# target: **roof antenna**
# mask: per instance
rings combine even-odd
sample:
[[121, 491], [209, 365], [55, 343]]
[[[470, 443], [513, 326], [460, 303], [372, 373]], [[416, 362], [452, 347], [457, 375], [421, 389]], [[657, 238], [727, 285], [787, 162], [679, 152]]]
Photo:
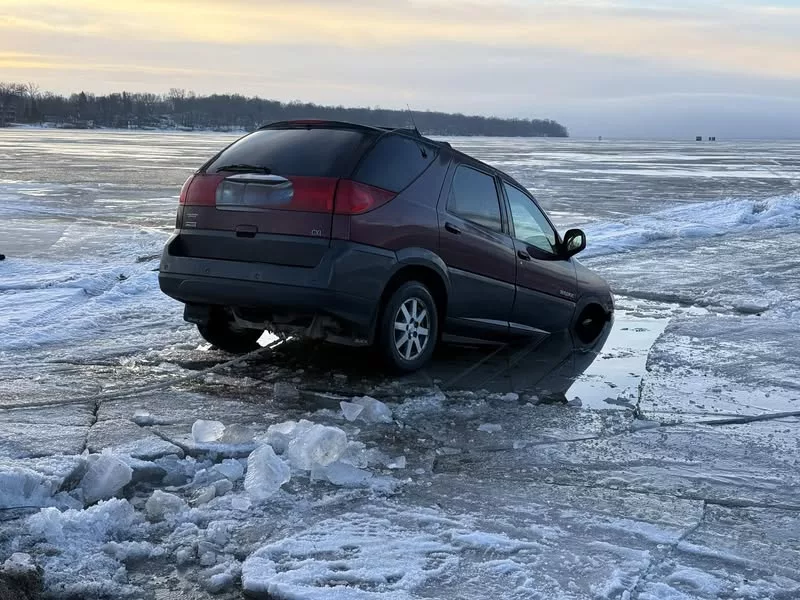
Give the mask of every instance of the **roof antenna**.
[[407, 102], [407, 107], [411, 122], [412, 122], [413, 128], [416, 134], [421, 137], [421, 135], [418, 129], [414, 119], [413, 113], [410, 108], [409, 104]]
[[[418, 129], [414, 119], [413, 113], [410, 108], [409, 104], [407, 102], [407, 107], [408, 111], [413, 127], [415, 133], [417, 137], [422, 137]], [[418, 142], [418, 147], [420, 150], [422, 158], [425, 159], [427, 158], [427, 152], [424, 145]]]

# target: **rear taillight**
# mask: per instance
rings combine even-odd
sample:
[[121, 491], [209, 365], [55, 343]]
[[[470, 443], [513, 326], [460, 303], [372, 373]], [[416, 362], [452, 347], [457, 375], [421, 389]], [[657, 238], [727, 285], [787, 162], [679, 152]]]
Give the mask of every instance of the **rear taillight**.
[[194, 178], [194, 173], [187, 178], [182, 187], [180, 191], [179, 204], [186, 204], [187, 197], [189, 188]]
[[379, 207], [385, 204], [394, 198], [397, 194], [379, 188], [360, 183], [350, 180], [340, 180], [336, 194], [334, 213], [341, 215], [355, 215], [364, 213]]
[[217, 189], [220, 183], [224, 179], [224, 175], [212, 174], [199, 174], [189, 179], [185, 185], [184, 183], [185, 193], [182, 189], [181, 199], [181, 203], [187, 205], [214, 206], [216, 202]]
[[290, 177], [293, 188], [293, 198], [288, 209], [309, 212], [316, 212], [331, 213], [334, 208], [334, 199], [338, 180], [334, 178], [316, 177]]

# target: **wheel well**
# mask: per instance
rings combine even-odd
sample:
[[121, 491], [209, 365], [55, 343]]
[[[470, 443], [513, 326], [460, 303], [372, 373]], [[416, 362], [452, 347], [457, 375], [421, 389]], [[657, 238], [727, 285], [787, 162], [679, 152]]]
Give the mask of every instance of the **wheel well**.
[[434, 299], [439, 317], [440, 331], [444, 321], [447, 305], [447, 290], [441, 277], [434, 269], [418, 265], [410, 265], [400, 269], [392, 276], [386, 285], [381, 296], [376, 324], [380, 322], [384, 308], [392, 294], [403, 284], [409, 281], [418, 281], [428, 288]]
[[608, 314], [602, 306], [593, 302], [582, 309], [576, 320], [574, 330], [579, 339], [583, 343], [588, 344], [594, 341], [602, 332], [606, 322], [608, 321]]

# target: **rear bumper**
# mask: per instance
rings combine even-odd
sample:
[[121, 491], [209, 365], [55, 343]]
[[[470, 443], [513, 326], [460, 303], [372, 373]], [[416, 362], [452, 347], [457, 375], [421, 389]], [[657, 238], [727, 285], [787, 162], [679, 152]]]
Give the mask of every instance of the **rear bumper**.
[[167, 295], [186, 304], [217, 305], [293, 314], [327, 314], [351, 325], [358, 334], [369, 339], [382, 292], [398, 261], [393, 252], [350, 242], [334, 240], [320, 262], [314, 267], [285, 266], [265, 263], [176, 256], [171, 250], [178, 236], [173, 234], [163, 251], [159, 275], [160, 288]]

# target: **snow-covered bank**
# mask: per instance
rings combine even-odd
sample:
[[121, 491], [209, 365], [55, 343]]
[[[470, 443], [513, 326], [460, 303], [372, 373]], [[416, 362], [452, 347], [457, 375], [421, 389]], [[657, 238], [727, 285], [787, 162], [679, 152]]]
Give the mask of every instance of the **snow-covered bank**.
[[615, 222], [597, 222], [586, 227], [591, 242], [580, 258], [589, 258], [630, 251], [656, 244], [666, 245], [689, 239], [700, 239], [726, 235], [751, 234], [773, 239], [784, 230], [797, 231], [800, 227], [800, 193], [757, 200], [735, 198], [703, 203], [692, 203], [644, 215], [632, 217]]

